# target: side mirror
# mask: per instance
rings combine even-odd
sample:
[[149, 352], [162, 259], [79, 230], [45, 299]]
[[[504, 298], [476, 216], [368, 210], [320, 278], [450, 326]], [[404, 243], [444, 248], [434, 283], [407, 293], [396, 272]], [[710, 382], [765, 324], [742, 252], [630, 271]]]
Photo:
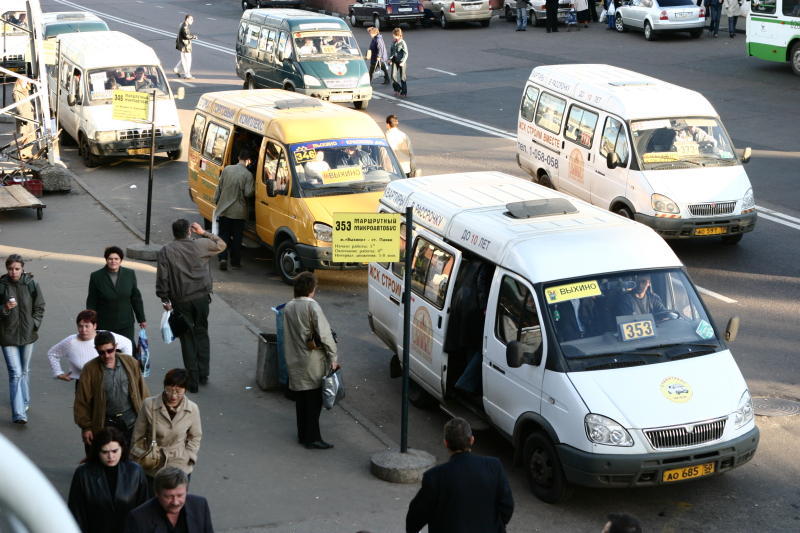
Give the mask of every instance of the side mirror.
[[177, 90], [174, 96], [175, 101], [176, 100], [183, 100], [185, 97], [185, 87], [181, 86]]
[[76, 104], [76, 99], [74, 95], [73, 94], [69, 94], [67, 97], [67, 102], [68, 106], [72, 107], [73, 106]]
[[518, 368], [525, 364], [537, 366], [541, 363], [542, 353], [541, 333], [539, 330], [538, 335], [538, 342], [536, 338], [532, 339], [536, 345], [534, 352], [526, 352], [525, 349], [530, 349], [531, 346], [522, 343], [518, 341], [512, 341], [507, 344], [506, 355], [506, 364], [511, 368]]
[[270, 197], [274, 197], [276, 196], [275, 191], [275, 180], [269, 179], [266, 182], [266, 188], [267, 196]]
[[725, 340], [730, 343], [734, 342], [737, 336], [740, 323], [740, 318], [737, 316], [733, 316], [729, 321], [726, 328], [725, 335]]
[[741, 159], [742, 163], [744, 164], [748, 163], [751, 158], [752, 154], [752, 150], [751, 147], [746, 147], [743, 152]]
[[621, 166], [621, 162], [617, 153], [615, 152], [609, 152], [606, 157], [607, 168], [612, 169], [617, 168], [615, 167]]

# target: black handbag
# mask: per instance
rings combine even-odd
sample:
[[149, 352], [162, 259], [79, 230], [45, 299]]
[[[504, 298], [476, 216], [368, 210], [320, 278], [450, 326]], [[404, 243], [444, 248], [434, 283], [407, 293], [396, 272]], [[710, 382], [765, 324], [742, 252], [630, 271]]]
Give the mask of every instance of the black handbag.
[[179, 338], [183, 335], [190, 329], [191, 325], [183, 315], [178, 312], [173, 308], [171, 312], [168, 321], [174, 338]]

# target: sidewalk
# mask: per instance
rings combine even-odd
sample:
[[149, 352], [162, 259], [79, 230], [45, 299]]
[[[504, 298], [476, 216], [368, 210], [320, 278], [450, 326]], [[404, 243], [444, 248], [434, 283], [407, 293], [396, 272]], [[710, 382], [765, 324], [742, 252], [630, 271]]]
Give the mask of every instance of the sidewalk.
[[[191, 397], [200, 406], [204, 432], [198, 463], [190, 491], [208, 497], [217, 532], [353, 532], [363, 529], [379, 532], [403, 531], [406, 508], [418, 487], [394, 485], [377, 480], [369, 472], [369, 456], [385, 447], [375, 435], [340, 407], [321, 414], [323, 437], [337, 446], [331, 451], [309, 451], [296, 443], [294, 405], [279, 393], [264, 393], [255, 384], [257, 339], [243, 318], [218, 297], [211, 305], [210, 328], [212, 351], [210, 383]], [[0, 258], [17, 251], [27, 259], [26, 270], [36, 275], [47, 303], [45, 317], [31, 365], [31, 408], [27, 427], [11, 424], [6, 375], [0, 382], [0, 431], [30, 456], [66, 498], [73, 472], [83, 454], [79, 431], [72, 421], [73, 385], [52, 379], [45, 353], [49, 347], [75, 331], [74, 316], [84, 307], [89, 274], [103, 265], [102, 250], [113, 243], [123, 248], [138, 241], [120, 222], [77, 186], [67, 195], [47, 195], [44, 219], [39, 221], [27, 210], [0, 213]], [[153, 373], [147, 380], [152, 393], [158, 393], [165, 370], [182, 365], [178, 341], [165, 346], [159, 336], [160, 304], [154, 293], [155, 265], [126, 260], [123, 265], [135, 269], [144, 299], [151, 342]]]

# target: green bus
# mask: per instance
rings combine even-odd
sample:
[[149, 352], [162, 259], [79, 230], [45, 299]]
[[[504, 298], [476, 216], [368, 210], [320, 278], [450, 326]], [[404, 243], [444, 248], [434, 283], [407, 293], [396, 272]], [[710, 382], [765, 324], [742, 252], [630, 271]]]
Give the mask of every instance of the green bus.
[[746, 42], [748, 55], [775, 62], [789, 62], [795, 74], [800, 75], [800, 0], [752, 0], [750, 12], [747, 18], [747, 30]]

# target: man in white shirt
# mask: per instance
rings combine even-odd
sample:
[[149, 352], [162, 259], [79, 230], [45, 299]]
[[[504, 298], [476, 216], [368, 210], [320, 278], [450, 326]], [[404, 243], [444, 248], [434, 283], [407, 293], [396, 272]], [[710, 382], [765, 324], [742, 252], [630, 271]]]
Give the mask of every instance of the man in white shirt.
[[[48, 350], [48, 357], [54, 377], [65, 381], [79, 380], [83, 366], [98, 355], [93, 342], [97, 332], [97, 313], [92, 310], [84, 310], [79, 313], [76, 318], [77, 329], [78, 333], [67, 337]], [[113, 333], [119, 351], [131, 356], [133, 352], [132, 342], [124, 336]], [[63, 370], [61, 364], [62, 357], [66, 357], [68, 364], [68, 372]]]
[[399, 121], [396, 115], [392, 114], [386, 117], [387, 130], [385, 135], [389, 144], [396, 156], [406, 177], [413, 177], [416, 170], [414, 155], [410, 139], [406, 134], [399, 129]]

